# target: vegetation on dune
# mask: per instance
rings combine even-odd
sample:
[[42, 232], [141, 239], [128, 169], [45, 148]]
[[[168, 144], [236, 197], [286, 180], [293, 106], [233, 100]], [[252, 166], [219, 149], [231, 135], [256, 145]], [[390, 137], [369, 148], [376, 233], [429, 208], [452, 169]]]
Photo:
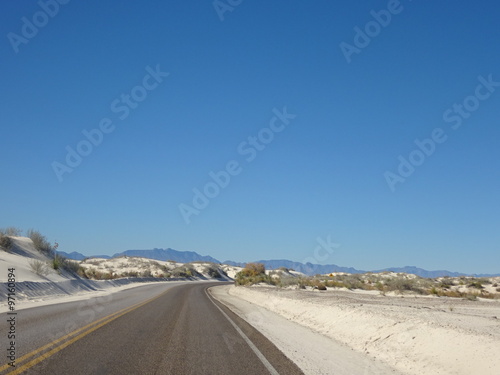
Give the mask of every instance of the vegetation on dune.
[[247, 263], [245, 267], [239, 272], [235, 276], [235, 285], [251, 285], [261, 283], [266, 283], [271, 285], [275, 285], [276, 283], [275, 279], [269, 275], [266, 274], [265, 266], [260, 263]]
[[[384, 272], [380, 273], [350, 274], [336, 274], [295, 277], [290, 275], [286, 269], [271, 271], [269, 275], [265, 275], [264, 265], [251, 264], [236, 275], [235, 285], [252, 285], [258, 283], [264, 283], [280, 287], [294, 287], [298, 289], [309, 289], [324, 290], [336, 288], [343, 288], [351, 290], [361, 290], [378, 291], [384, 295], [390, 292], [402, 295], [406, 294], [433, 295], [441, 297], [454, 297], [475, 300], [479, 297], [486, 298], [500, 298], [499, 294], [494, 292], [500, 292], [497, 284], [486, 278], [462, 277], [457, 278], [445, 277], [432, 279], [424, 278], [409, 274]], [[493, 290], [487, 291], [485, 285], [491, 284]]]
[[221, 272], [219, 270], [215, 265], [211, 264], [211, 265], [205, 267], [204, 269], [204, 273], [206, 273], [209, 277], [214, 278], [218, 278], [216, 279], [222, 278]]
[[17, 228], [13, 227], [9, 227], [5, 228], [1, 228], [0, 231], [0, 248], [4, 248], [3, 249], [8, 251], [12, 249], [13, 243], [11, 237], [15, 237], [20, 235], [21, 234], [21, 230]]
[[40, 252], [48, 256], [53, 257], [54, 257], [55, 250], [54, 248], [46, 238], [45, 236], [44, 236], [39, 232], [33, 229], [29, 229], [27, 232], [27, 237], [29, 237], [32, 241], [36, 249]]
[[50, 273], [50, 269], [47, 265], [47, 263], [40, 260], [34, 259], [33, 259], [29, 261], [29, 266], [30, 264], [31, 271], [40, 276], [45, 276], [49, 274]]
[[0, 247], [8, 251], [9, 250], [12, 248], [12, 241], [10, 237], [5, 234], [3, 233], [5, 232], [0, 231]]

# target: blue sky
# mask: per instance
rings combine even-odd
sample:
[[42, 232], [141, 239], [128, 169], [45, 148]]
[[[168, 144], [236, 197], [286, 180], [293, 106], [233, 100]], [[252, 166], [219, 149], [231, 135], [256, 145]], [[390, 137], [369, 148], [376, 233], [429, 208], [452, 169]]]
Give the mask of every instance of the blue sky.
[[[35, 2], [1, 2], [1, 66], [0, 119], [2, 139], [0, 166], [2, 173], [0, 227], [37, 228], [63, 250], [94, 254], [111, 254], [128, 249], [171, 248], [209, 254], [221, 260], [249, 261], [259, 259], [311, 260], [368, 269], [407, 265], [464, 272], [498, 273], [500, 262], [499, 129], [500, 105], [500, 53], [498, 33], [499, 3], [407, 1], [219, 1], [217, 12], [212, 1], [149, 1], [145, 2], [73, 1], [62, 4], [42, 0], [45, 10]], [[202, 210], [193, 206], [194, 188], [203, 191], [212, 180], [209, 173], [222, 171], [233, 160], [239, 169]], [[270, 128], [270, 121], [285, 108], [291, 118], [279, 133]], [[82, 132], [98, 129], [102, 120], [110, 120], [106, 132], [91, 145]], [[317, 256], [318, 237], [340, 244], [327, 256]], [[73, 169], [66, 163], [67, 149], [78, 150], [85, 154]], [[178, 207], [183, 204], [198, 211], [185, 220]], [[255, 149], [254, 161], [241, 150]], [[151, 69], [166, 73], [155, 81]], [[426, 153], [418, 148], [414, 140], [426, 143]], [[257, 137], [259, 146], [251, 146], [248, 137]], [[67, 167], [55, 173], [54, 162]]]

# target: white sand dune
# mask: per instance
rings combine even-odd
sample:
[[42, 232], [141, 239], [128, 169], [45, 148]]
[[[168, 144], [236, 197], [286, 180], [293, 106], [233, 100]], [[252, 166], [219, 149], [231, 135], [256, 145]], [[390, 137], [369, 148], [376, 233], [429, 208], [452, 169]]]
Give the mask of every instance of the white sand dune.
[[[11, 237], [13, 244], [12, 249], [8, 251], [0, 250], [0, 268], [4, 271], [0, 272], [0, 283], [7, 283], [8, 268], [14, 268], [16, 283], [16, 308], [20, 309], [49, 304], [84, 299], [109, 294], [124, 289], [139, 286], [144, 283], [167, 282], [186, 282], [191, 280], [204, 281], [202, 280], [213, 281], [207, 270], [210, 266], [218, 268], [220, 266], [201, 262], [185, 265], [191, 267], [199, 273], [195, 276], [188, 279], [177, 277], [161, 278], [161, 273], [184, 265], [185, 264], [168, 261], [164, 262], [144, 258], [130, 257], [121, 257], [110, 259], [93, 258], [78, 262], [82, 267], [97, 270], [103, 273], [120, 274], [127, 272], [142, 276], [146, 270], [149, 277], [123, 277], [107, 280], [92, 280], [79, 277], [62, 269], [55, 270], [49, 266], [51, 259], [37, 250], [31, 239], [24, 237]], [[7, 288], [0, 288], [0, 312], [7, 311]], [[31, 264], [35, 261], [43, 262], [46, 266], [46, 274], [42, 275], [35, 273]], [[222, 278], [218, 279], [223, 281], [232, 280], [222, 274]]]
[[435, 374], [465, 374], [498, 375], [500, 366], [500, 301], [480, 298], [477, 302], [448, 297], [382, 296], [376, 292], [356, 291], [318, 291], [288, 290], [266, 287], [230, 287], [229, 294], [276, 313], [291, 321], [298, 323], [334, 340], [341, 342], [356, 351], [386, 364], [404, 374], [422, 375]]

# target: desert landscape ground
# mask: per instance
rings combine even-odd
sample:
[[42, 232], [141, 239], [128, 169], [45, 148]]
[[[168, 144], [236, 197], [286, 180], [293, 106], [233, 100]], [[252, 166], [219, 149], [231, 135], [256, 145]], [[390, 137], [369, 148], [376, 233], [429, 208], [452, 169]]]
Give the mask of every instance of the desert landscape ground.
[[[209, 287], [209, 294], [237, 318], [256, 331], [249, 334], [249, 341], [258, 340], [257, 331], [296, 366], [304, 374], [409, 374], [413, 375], [436, 374], [497, 374], [500, 367], [500, 298], [499, 277], [443, 277], [427, 279], [408, 274], [390, 272], [357, 274], [338, 273], [310, 276], [288, 269], [265, 270], [262, 264], [249, 263], [244, 268], [207, 262], [182, 263], [124, 256], [108, 259], [94, 257], [75, 262], [40, 249], [36, 239], [19, 236], [9, 236], [9, 246], [0, 251], [1, 281], [4, 285], [0, 294], [0, 312], [4, 321], [9, 311], [9, 281], [7, 269], [15, 269], [15, 310], [28, 316], [45, 316], [34, 312], [41, 308], [58, 310], [63, 306], [91, 306], [93, 320], [86, 321], [68, 316], [65, 324], [97, 324], [99, 315], [95, 306], [110, 305], [103, 311], [112, 311], [118, 295], [126, 292], [138, 302], [143, 300], [150, 292], [141, 297], [141, 290], [162, 290], [182, 287], [186, 294], [169, 300], [172, 305], [194, 303], [187, 295], [202, 295], [186, 285], [201, 285], [201, 291]], [[223, 334], [212, 337], [222, 342], [230, 357], [234, 344], [242, 345], [241, 337], [226, 328]], [[50, 337], [53, 343], [70, 332], [59, 327], [60, 337]], [[25, 331], [19, 326], [18, 335], [30, 337], [35, 333]], [[120, 365], [110, 364], [111, 373], [120, 373]], [[175, 367], [191, 374], [181, 360]], [[4, 363], [0, 373], [8, 373], [13, 369]], [[186, 320], [189, 325], [188, 310], [182, 310]], [[131, 305], [121, 298], [120, 307]], [[57, 323], [50, 323], [52, 327], [58, 327]], [[213, 281], [222, 282], [219, 287]]]

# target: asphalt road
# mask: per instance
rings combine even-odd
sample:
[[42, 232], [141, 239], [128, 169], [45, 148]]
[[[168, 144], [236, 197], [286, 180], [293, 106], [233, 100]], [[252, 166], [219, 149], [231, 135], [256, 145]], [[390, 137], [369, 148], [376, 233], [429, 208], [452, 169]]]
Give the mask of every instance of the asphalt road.
[[[46, 306], [18, 311], [16, 330], [16, 367], [7, 367], [5, 352], [6, 337], [0, 337], [2, 356], [0, 374], [49, 374], [53, 375], [102, 374], [218, 374], [284, 374], [289, 375], [302, 374], [299, 368], [279, 351], [269, 340], [225, 307], [210, 297], [207, 288], [222, 283], [208, 283], [159, 284], [137, 287], [97, 299]], [[5, 313], [0, 315], [2, 326], [8, 318]], [[1, 336], [6, 336], [4, 328]]]

